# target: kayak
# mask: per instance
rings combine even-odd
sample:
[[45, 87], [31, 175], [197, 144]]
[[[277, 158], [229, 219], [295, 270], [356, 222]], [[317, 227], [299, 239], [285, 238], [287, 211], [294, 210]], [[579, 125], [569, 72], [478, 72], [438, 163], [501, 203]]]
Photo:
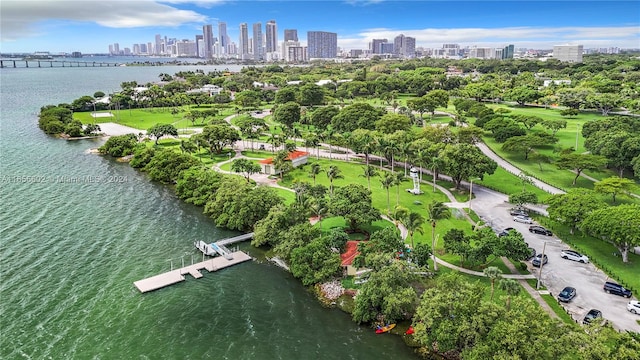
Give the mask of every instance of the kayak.
[[376, 329], [376, 334], [379, 334], [387, 332], [395, 328], [396, 324], [389, 324], [385, 326], [378, 326]]
[[410, 335], [414, 333], [414, 329], [411, 325], [408, 330], [404, 333], [407, 335]]

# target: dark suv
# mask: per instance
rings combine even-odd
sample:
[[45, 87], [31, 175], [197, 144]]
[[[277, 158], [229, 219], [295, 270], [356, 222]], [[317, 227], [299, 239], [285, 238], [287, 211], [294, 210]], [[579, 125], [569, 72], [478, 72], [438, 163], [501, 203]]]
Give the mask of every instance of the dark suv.
[[603, 288], [606, 293], [608, 293], [626, 297], [629, 298], [633, 295], [631, 291], [624, 288], [623, 286], [616, 283], [610, 282], [605, 282]]

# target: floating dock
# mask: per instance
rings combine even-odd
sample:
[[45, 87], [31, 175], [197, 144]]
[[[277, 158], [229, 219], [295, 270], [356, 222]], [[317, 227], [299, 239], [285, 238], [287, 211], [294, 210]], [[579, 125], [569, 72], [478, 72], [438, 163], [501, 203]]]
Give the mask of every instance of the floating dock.
[[212, 272], [226, 268], [252, 259], [249, 255], [241, 251], [238, 251], [227, 254], [231, 256], [223, 256], [210, 259], [191, 265], [148, 278], [134, 282], [134, 284], [142, 294], [184, 281], [186, 279], [184, 275], [188, 274], [197, 279], [203, 277], [200, 270], [205, 269]]

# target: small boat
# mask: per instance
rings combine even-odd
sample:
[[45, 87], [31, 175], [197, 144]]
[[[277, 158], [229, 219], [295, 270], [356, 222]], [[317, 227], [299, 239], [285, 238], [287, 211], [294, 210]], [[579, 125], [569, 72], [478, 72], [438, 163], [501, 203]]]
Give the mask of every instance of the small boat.
[[378, 326], [376, 329], [376, 334], [386, 333], [394, 328], [395, 328], [396, 324], [388, 324], [384, 326]]
[[408, 330], [404, 333], [407, 335], [415, 334], [414, 333], [414, 329], [411, 325]]

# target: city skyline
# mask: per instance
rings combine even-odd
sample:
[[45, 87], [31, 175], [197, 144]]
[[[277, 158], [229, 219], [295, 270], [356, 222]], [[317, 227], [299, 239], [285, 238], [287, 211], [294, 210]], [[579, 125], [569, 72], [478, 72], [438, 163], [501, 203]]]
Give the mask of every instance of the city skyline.
[[273, 19], [277, 24], [276, 39], [284, 39], [284, 29], [296, 29], [301, 43], [307, 43], [306, 35], [308, 31], [321, 31], [337, 33], [337, 44], [342, 50], [367, 49], [372, 39], [393, 39], [400, 34], [417, 39], [415, 47], [441, 47], [443, 43], [457, 43], [463, 46], [503, 47], [508, 44], [529, 48], [550, 49], [555, 45], [568, 44], [581, 44], [586, 48], [603, 47], [640, 48], [639, 3], [630, 1], [598, 2], [576, 2], [504, 1], [492, 2], [478, 1], [428, 2], [404, 1], [358, 0], [313, 2], [305, 1], [271, 2], [255, 1], [181, 0], [156, 1], [152, 0], [86, 2], [68, 1], [3, 0], [0, 4], [2, 33], [1, 52], [30, 52], [35, 51], [105, 53], [109, 44], [119, 43], [121, 48], [154, 41], [156, 34], [179, 39], [195, 39], [196, 34], [202, 34], [203, 26], [211, 25], [217, 38], [221, 23], [225, 24], [228, 40], [239, 45], [240, 23], [263, 25]]

